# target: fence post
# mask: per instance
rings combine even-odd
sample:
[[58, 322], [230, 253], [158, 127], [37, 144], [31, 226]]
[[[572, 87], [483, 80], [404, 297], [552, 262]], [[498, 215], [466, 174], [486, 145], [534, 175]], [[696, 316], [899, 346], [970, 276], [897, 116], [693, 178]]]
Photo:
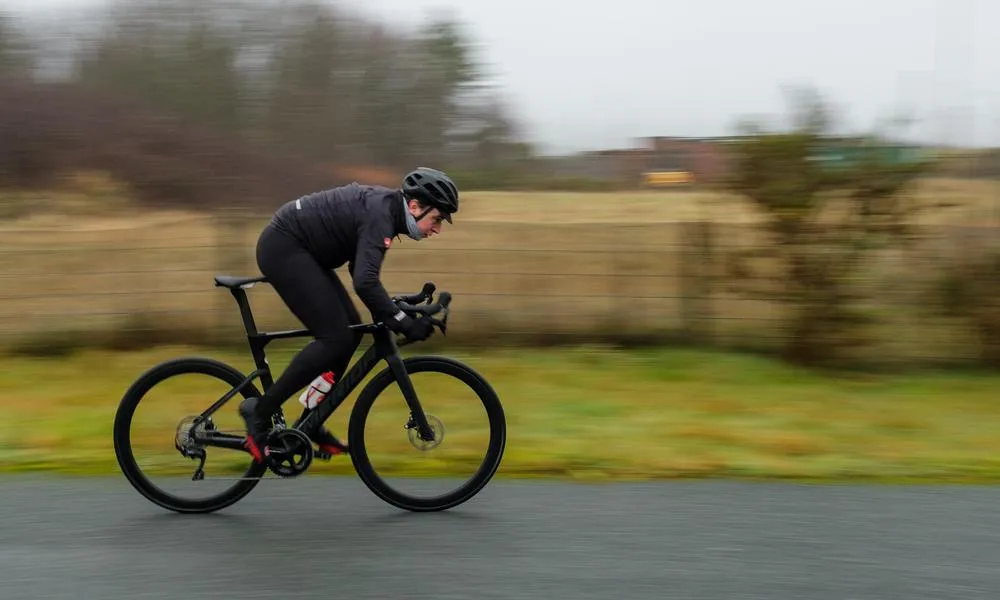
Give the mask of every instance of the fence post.
[[686, 342], [692, 344], [707, 344], [713, 339], [711, 298], [712, 294], [713, 253], [714, 241], [711, 221], [695, 221], [681, 224], [679, 263], [681, 322], [682, 335]]
[[[225, 206], [217, 209], [214, 214], [216, 240], [214, 245], [215, 275], [250, 276], [254, 274], [247, 271], [246, 236], [248, 216], [242, 208], [237, 206]], [[239, 318], [232, 295], [226, 290], [220, 290], [216, 301], [218, 318], [214, 320], [215, 325], [213, 337], [217, 344], [225, 344], [228, 340], [227, 332], [232, 332]]]

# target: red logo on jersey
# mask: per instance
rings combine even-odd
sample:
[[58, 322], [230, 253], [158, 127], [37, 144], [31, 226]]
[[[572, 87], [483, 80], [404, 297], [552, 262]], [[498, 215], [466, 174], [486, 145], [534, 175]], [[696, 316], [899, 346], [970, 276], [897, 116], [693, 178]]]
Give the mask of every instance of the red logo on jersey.
[[386, 249], [389, 249], [391, 245], [391, 240], [389, 237], [385, 237], [384, 240], [384, 244]]

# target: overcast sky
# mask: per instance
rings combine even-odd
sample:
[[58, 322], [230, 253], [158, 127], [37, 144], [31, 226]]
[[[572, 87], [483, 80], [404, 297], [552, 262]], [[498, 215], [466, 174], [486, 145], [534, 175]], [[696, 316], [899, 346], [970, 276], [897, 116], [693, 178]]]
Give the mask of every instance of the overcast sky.
[[[481, 54], [529, 130], [529, 137], [551, 152], [629, 146], [636, 137], [651, 135], [705, 136], [730, 134], [735, 120], [746, 114], [781, 114], [785, 105], [780, 89], [784, 84], [811, 83], [844, 109], [848, 123], [860, 128], [903, 106], [924, 121], [915, 131], [936, 141], [1000, 145], [1000, 37], [994, 29], [1000, 18], [1000, 0], [621, 0], [587, 4], [587, 0], [343, 0], [337, 3], [403, 26], [419, 23], [430, 8], [449, 8], [467, 24], [481, 45]], [[52, 11], [71, 5], [95, 4], [97, 0], [3, 0], [3, 6], [17, 10]]]

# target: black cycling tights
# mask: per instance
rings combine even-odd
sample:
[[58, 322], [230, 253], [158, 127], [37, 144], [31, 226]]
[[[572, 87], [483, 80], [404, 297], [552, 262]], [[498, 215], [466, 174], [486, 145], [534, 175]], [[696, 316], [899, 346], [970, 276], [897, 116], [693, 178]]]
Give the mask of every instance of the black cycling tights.
[[308, 384], [320, 374], [328, 370], [334, 372], [337, 382], [343, 375], [351, 358], [363, 336], [349, 329], [349, 325], [361, 323], [359, 314], [343, 285], [334, 272], [324, 268], [292, 237], [268, 225], [260, 235], [257, 246], [257, 261], [259, 269], [292, 312], [316, 337], [298, 353], [260, 402], [259, 409], [264, 415], [269, 415], [294, 393]]

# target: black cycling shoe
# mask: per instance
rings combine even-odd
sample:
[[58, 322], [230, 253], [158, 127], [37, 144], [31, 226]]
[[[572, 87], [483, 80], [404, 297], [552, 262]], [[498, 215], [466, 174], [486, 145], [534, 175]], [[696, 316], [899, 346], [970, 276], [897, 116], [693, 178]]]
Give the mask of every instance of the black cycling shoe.
[[350, 451], [346, 445], [345, 445], [325, 427], [321, 427], [317, 432], [310, 436], [313, 442], [320, 448], [315, 454], [316, 457], [322, 459], [328, 459], [335, 455], [346, 454]]
[[272, 427], [271, 418], [260, 415], [258, 409], [260, 398], [252, 397], [242, 401], [239, 406], [239, 414], [244, 420], [247, 431], [247, 435], [244, 446], [258, 463], [262, 463], [267, 453], [266, 439]]
[[299, 429], [310, 438], [311, 441], [318, 446], [318, 450], [314, 453], [314, 457], [326, 460], [330, 459], [333, 455], [346, 454], [349, 452], [348, 446], [344, 444], [326, 428], [322, 426], [317, 428], [313, 423], [302, 425], [310, 413], [308, 409], [303, 411], [302, 415], [297, 419], [293, 427]]

